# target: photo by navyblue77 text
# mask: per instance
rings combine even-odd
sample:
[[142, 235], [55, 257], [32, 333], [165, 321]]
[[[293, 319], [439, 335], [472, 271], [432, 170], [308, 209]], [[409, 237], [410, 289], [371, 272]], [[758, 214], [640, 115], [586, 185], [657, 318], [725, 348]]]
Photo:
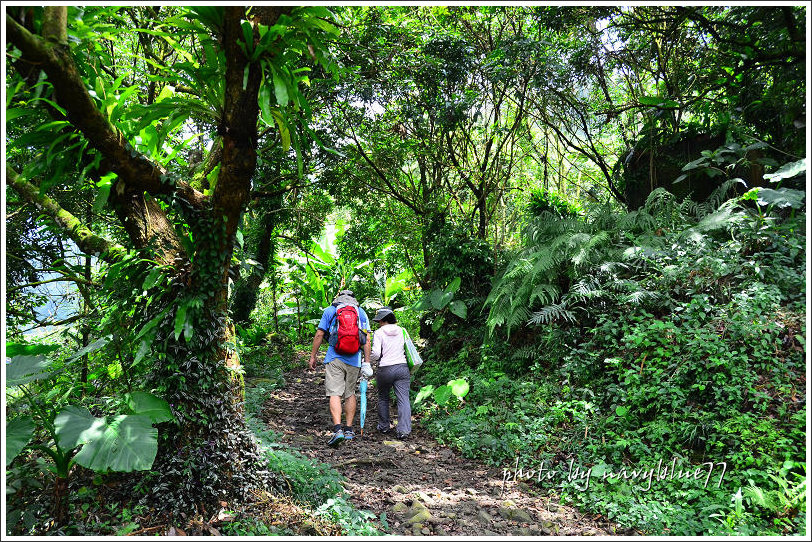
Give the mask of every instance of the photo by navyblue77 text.
[[570, 482], [580, 483], [577, 488], [583, 491], [588, 491], [591, 477], [598, 477], [602, 480], [631, 480], [637, 483], [632, 486], [643, 491], [650, 491], [654, 482], [669, 482], [675, 480], [698, 480], [706, 489], [713, 475], [718, 475], [716, 486], [720, 488], [727, 470], [727, 463], [710, 461], [695, 465], [682, 466], [680, 458], [672, 457], [669, 463], [659, 459], [656, 465], [624, 466], [618, 468], [602, 463], [586, 468], [577, 464], [572, 459], [562, 465], [553, 463], [548, 465], [545, 460], [536, 468], [524, 468], [519, 465], [521, 459], [517, 456], [511, 468], [502, 468], [502, 494], [508, 482], [519, 482], [532, 480], [539, 484], [550, 482], [561, 485]]

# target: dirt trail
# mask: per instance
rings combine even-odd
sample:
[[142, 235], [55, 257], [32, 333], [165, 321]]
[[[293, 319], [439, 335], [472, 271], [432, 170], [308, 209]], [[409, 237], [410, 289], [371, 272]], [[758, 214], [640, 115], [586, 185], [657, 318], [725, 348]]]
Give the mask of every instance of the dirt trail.
[[[599, 535], [621, 534], [610, 524], [553, 502], [546, 496], [535, 495], [531, 485], [509, 481], [502, 492], [502, 470], [460, 456], [450, 448], [440, 445], [421, 427], [419, 419], [413, 418], [413, 431], [408, 440], [400, 441], [377, 432], [377, 390], [370, 386], [364, 436], [343, 443], [335, 449], [326, 446], [331, 426], [324, 390], [324, 373], [320, 366], [314, 373], [302, 367], [285, 374], [287, 386], [272, 393], [264, 405], [262, 416], [269, 428], [281, 434], [283, 441], [312, 458], [330, 464], [347, 478], [348, 499], [359, 509], [369, 510], [380, 516], [384, 511], [391, 534], [408, 535]], [[358, 421], [356, 416], [355, 429], [358, 435]], [[392, 418], [397, 419], [393, 404]]]

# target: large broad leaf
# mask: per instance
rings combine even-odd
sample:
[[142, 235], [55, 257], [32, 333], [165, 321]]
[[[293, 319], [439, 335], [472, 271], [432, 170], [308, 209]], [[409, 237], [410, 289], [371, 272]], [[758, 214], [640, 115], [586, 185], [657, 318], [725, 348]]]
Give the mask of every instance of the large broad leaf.
[[101, 338], [97, 340], [85, 347], [81, 349], [72, 356], [69, 360], [74, 360], [79, 358], [87, 354], [98, 350], [105, 346], [111, 340], [111, 336], [106, 336]]
[[459, 277], [455, 277], [445, 290], [445, 292], [456, 293], [458, 290], [461, 284], [461, 278]]
[[467, 307], [462, 301], [456, 300], [450, 303], [449, 308], [450, 312], [463, 319], [467, 318]]
[[435, 389], [435, 385], [430, 384], [429, 385], [423, 386], [418, 393], [414, 401], [414, 405], [418, 404], [428, 397], [432, 395], [432, 393]]
[[167, 401], [150, 393], [140, 391], [136, 391], [125, 395], [125, 400], [132, 411], [136, 414], [140, 414], [148, 416], [152, 421], [152, 423], [159, 423], [173, 420], [174, 418], [169, 405]]
[[457, 379], [449, 382], [448, 384], [451, 389], [451, 393], [460, 399], [462, 399], [468, 393], [470, 388], [468, 382], [463, 379]]
[[763, 175], [764, 179], [774, 183], [779, 182], [784, 179], [792, 178], [806, 171], [806, 158], [805, 158], [798, 161], [786, 164], [773, 173]]
[[758, 188], [757, 203], [762, 206], [772, 205], [779, 208], [790, 207], [794, 209], [798, 209], [804, 206], [805, 193], [794, 189], [780, 188], [776, 190], [765, 188]]
[[94, 439], [100, 438], [104, 431], [106, 423], [104, 418], [96, 418], [85, 407], [69, 406], [63, 409], [55, 418], [54, 423], [57, 443], [60, 448], [67, 450], [74, 448], [79, 445], [89, 442]]
[[430, 295], [426, 294], [421, 297], [421, 298], [418, 302], [412, 305], [411, 309], [415, 311], [421, 311], [428, 310], [431, 306]]
[[127, 472], [150, 469], [157, 454], [157, 430], [153, 427], [149, 416], [140, 414], [115, 416], [111, 421], [106, 418], [96, 418], [85, 408], [70, 406], [64, 409], [56, 418], [54, 422], [58, 444], [64, 449], [70, 449], [85, 444], [75, 457], [75, 463], [98, 472], [114, 471]]
[[454, 295], [452, 292], [446, 292], [436, 289], [431, 292], [431, 304], [435, 310], [442, 310], [452, 299]]
[[678, 107], [679, 103], [673, 100], [668, 99], [660, 97], [650, 96], [641, 96], [639, 99], [639, 104], [644, 105], [673, 108]]
[[45, 355], [61, 348], [59, 345], [29, 344], [25, 344], [13, 342], [6, 342], [6, 357], [11, 358], [22, 355], [28, 356]]
[[452, 393], [452, 388], [448, 385], [437, 388], [433, 393], [434, 398], [438, 405], [445, 405], [451, 397]]
[[16, 418], [6, 424], [6, 466], [10, 465], [13, 460], [22, 450], [32, 437], [35, 427], [33, 420], [30, 416], [22, 416]]
[[44, 355], [37, 355], [35, 356], [14, 356], [6, 366], [6, 386], [18, 386], [33, 381], [46, 378], [50, 375], [49, 367], [51, 363]]

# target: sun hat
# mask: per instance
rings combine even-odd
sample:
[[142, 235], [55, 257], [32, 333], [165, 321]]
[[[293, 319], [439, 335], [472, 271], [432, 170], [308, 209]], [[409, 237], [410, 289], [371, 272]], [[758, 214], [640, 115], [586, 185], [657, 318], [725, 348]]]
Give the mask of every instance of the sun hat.
[[372, 320], [377, 322], [382, 320], [388, 316], [388, 315], [393, 314], [393, 311], [387, 307], [383, 307], [379, 309], [378, 309], [375, 315]]
[[341, 290], [337, 295], [334, 300], [332, 304], [336, 306], [340, 304], [348, 304], [357, 305], [358, 303], [354, 295], [353, 291], [349, 290]]

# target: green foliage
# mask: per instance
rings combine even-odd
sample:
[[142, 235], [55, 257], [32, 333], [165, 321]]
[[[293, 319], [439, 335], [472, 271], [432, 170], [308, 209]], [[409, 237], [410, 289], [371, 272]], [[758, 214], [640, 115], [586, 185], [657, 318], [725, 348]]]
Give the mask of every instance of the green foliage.
[[370, 519], [376, 518], [372, 512], [362, 510], [360, 511], [356, 509], [342, 497], [338, 497], [329, 499], [322, 505], [315, 510], [314, 515], [327, 518], [341, 526], [344, 534], [350, 536], [365, 536], [378, 535], [382, 534], [375, 526], [370, 523]]
[[[490, 298], [492, 335], [478, 348], [475, 369], [467, 364], [473, 350], [459, 347], [440, 368], [429, 364], [422, 376], [426, 385], [419, 394], [422, 406], [440, 382], [463, 376], [471, 383], [465, 403], [453, 411], [423, 407], [429, 428], [441, 440], [456, 445], [464, 454], [506, 467], [517, 457], [533, 468], [560, 462], [562, 454], [584, 468], [594, 468], [588, 491], [579, 480], [544, 483], [569, 502], [649, 534], [750, 534], [802, 532], [806, 506], [797, 499], [805, 486], [803, 377], [805, 266], [804, 217], [785, 213], [776, 206], [764, 210], [746, 206], [747, 199], [723, 200], [729, 183], [704, 204], [678, 203], [665, 192], [655, 191], [641, 210], [620, 215], [606, 209], [577, 221], [545, 217], [530, 223], [522, 247], [498, 277]], [[645, 486], [645, 482], [602, 477], [625, 467], [653, 468], [674, 458], [686, 470], [708, 460], [717, 466], [707, 488], [681, 479]], [[520, 328], [512, 347], [501, 345], [500, 326]], [[522, 317], [509, 322], [510, 310], [520, 310]], [[727, 465], [724, 479], [718, 484], [722, 461]]]
[[584, 211], [577, 203], [574, 203], [563, 197], [554, 191], [541, 188], [534, 190], [531, 194], [528, 206], [528, 213], [532, 216], [539, 217], [543, 212], [548, 212], [560, 218], [576, 218], [582, 215]]

